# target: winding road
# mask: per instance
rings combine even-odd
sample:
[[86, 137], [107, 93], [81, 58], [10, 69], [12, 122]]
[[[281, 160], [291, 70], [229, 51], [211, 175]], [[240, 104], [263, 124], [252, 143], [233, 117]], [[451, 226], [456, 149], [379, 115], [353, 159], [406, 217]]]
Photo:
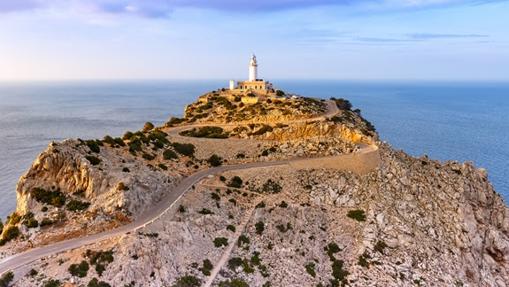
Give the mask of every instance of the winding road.
[[[210, 175], [219, 174], [228, 171], [256, 168], [289, 165], [291, 166], [296, 163], [301, 163], [307, 159], [297, 158], [278, 161], [264, 162], [256, 162], [241, 164], [215, 167], [199, 171], [185, 178], [170, 192], [163, 196], [159, 203], [132, 222], [115, 229], [83, 237], [76, 238], [58, 242], [53, 244], [35, 248], [10, 256], [0, 260], [0, 274], [15, 270], [41, 258], [77, 248], [111, 238], [132, 232], [144, 227], [159, 219], [165, 212], [172, 208], [185, 193], [190, 188], [204, 178]], [[328, 111], [319, 117], [294, 121], [299, 122], [303, 122], [326, 118], [334, 115], [339, 112], [336, 106], [331, 104], [332, 101], [328, 101]], [[378, 149], [374, 146], [364, 146], [356, 154], [363, 155], [371, 155], [375, 153], [378, 157]], [[171, 128], [176, 132], [185, 128], [193, 127], [199, 125], [190, 125], [190, 126]], [[341, 155], [332, 159], [341, 162]], [[315, 158], [309, 160], [317, 160]]]

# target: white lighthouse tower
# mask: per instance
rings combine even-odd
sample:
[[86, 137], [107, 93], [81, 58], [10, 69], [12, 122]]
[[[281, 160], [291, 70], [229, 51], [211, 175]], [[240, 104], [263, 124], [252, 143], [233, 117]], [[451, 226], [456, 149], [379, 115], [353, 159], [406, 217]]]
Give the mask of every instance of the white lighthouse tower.
[[249, 66], [249, 76], [248, 81], [253, 82], [257, 80], [257, 63], [256, 56], [253, 54], [250, 61]]

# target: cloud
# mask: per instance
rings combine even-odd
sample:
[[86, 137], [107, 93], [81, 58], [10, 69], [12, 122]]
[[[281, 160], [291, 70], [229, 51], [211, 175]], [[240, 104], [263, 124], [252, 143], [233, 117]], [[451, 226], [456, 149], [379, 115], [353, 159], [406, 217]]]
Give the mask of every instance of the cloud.
[[425, 33], [417, 33], [413, 34], [409, 34], [406, 36], [410, 39], [421, 40], [446, 39], [463, 39], [482, 38], [488, 38], [489, 36], [490, 35], [478, 34], [445, 34]]
[[503, 2], [509, 0], [258, 0], [254, 1], [250, 0], [0, 0], [0, 13], [5, 12], [11, 12], [58, 7], [62, 9], [78, 7], [90, 7], [93, 11], [114, 14], [122, 14], [133, 15], [150, 18], [163, 18], [169, 16], [173, 10], [185, 7], [204, 9], [211, 9], [223, 11], [247, 13], [248, 12], [255, 12], [260, 13], [323, 6], [335, 6], [349, 8], [367, 9], [372, 12], [375, 11], [419, 9], [433, 8], [446, 6], [463, 5], [479, 5], [497, 2]]

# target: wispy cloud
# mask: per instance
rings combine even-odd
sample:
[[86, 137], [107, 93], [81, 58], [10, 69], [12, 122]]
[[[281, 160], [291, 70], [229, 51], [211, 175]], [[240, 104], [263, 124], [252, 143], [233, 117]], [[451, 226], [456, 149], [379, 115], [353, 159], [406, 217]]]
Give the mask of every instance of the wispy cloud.
[[410, 34], [406, 35], [408, 39], [421, 40], [445, 39], [464, 39], [483, 38], [488, 38], [489, 36], [490, 35], [480, 34], [447, 34], [427, 33], [417, 33], [413, 34]]
[[163, 18], [169, 16], [173, 10], [184, 7], [189, 7], [203, 9], [213, 9], [223, 11], [250, 12], [256, 12], [260, 13], [320, 6], [337, 6], [337, 7], [366, 9], [372, 12], [381, 10], [422, 9], [459, 5], [479, 5], [497, 2], [503, 2], [509, 0], [276, 0], [259, 0], [255, 1], [249, 0], [0, 0], [0, 13], [32, 10], [58, 7], [60, 8], [87, 7], [94, 11], [113, 14], [120, 14], [133, 15], [150, 18]]

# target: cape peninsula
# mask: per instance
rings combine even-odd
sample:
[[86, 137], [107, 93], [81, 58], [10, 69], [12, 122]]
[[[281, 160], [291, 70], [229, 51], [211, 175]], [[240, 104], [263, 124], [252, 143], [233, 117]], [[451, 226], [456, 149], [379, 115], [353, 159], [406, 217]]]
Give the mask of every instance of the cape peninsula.
[[122, 137], [87, 140], [73, 139], [50, 143], [18, 182], [16, 210], [3, 222], [0, 243], [0, 286], [387, 286], [509, 286], [509, 209], [487, 180], [487, 172], [468, 163], [441, 162], [424, 157], [412, 157], [380, 140], [374, 126], [344, 99], [323, 100], [292, 95], [274, 89], [270, 83], [257, 79], [255, 68], [252, 80], [204, 94], [186, 108], [182, 118], [172, 118], [161, 127], [148, 123], [139, 131], [126, 132]]

